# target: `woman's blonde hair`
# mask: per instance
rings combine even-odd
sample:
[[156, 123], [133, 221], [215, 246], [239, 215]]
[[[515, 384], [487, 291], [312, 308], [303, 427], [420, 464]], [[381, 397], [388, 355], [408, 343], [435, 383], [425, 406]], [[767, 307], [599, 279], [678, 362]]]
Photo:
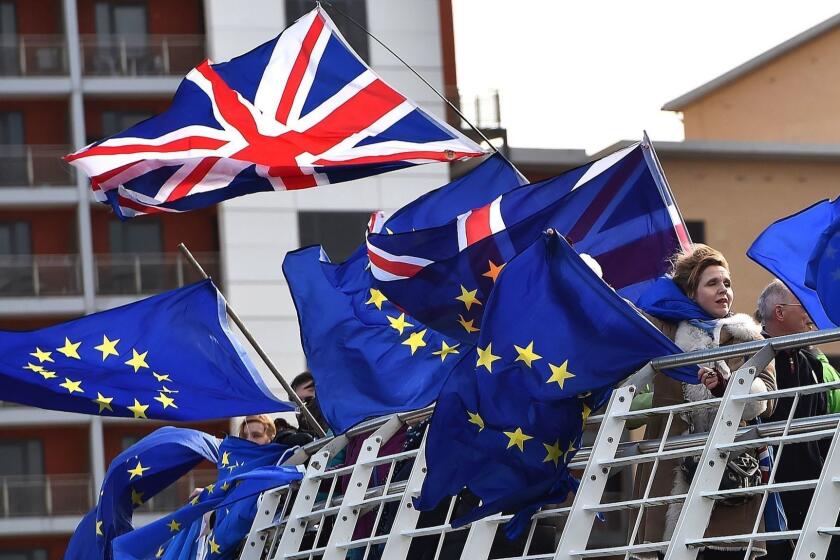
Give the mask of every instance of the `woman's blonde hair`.
[[691, 250], [678, 252], [672, 259], [672, 279], [688, 297], [694, 297], [697, 289], [702, 272], [709, 266], [722, 266], [728, 271], [730, 266], [721, 252], [704, 244], [692, 244]]
[[276, 435], [276, 428], [270, 417], [264, 414], [258, 415], [245, 416], [239, 428], [239, 437], [244, 437], [244, 429], [248, 423], [256, 422], [262, 424], [265, 428], [265, 433], [272, 441]]

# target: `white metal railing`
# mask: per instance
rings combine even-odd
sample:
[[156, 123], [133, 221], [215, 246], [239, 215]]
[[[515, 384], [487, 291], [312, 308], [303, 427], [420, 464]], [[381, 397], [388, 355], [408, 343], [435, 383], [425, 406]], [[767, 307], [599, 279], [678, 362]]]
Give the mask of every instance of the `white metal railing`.
[[0, 297], [45, 296], [77, 295], [81, 294], [81, 269], [79, 256], [74, 254], [60, 254], [58, 255], [0, 255]]
[[90, 475], [78, 474], [68, 474], [66, 475], [40, 475], [0, 476], [0, 518], [30, 517], [35, 516], [84, 515], [92, 506], [92, 480]]
[[[580, 450], [570, 468], [581, 471], [581, 485], [572, 503], [544, 507], [533, 518], [527, 532], [516, 544], [505, 541], [497, 530], [511, 516], [499, 514], [454, 530], [449, 523], [467, 498], [453, 498], [436, 512], [422, 514], [414, 510], [411, 499], [419, 494], [425, 474], [424, 440], [419, 449], [379, 456], [380, 448], [404, 425], [429, 416], [431, 408], [367, 422], [339, 437], [319, 439], [297, 453], [290, 462], [309, 466], [295, 493], [284, 488], [263, 494], [256, 519], [241, 554], [241, 560], [333, 558], [451, 558], [474, 559], [501, 558], [535, 559], [630, 558], [639, 554], [663, 554], [666, 560], [696, 559], [700, 547], [735, 542], [748, 546], [766, 539], [795, 539], [794, 560], [818, 560], [826, 558], [831, 535], [840, 535], [836, 520], [840, 509], [840, 414], [784, 420], [739, 428], [742, 409], [750, 399], [797, 399], [806, 394], [840, 387], [840, 383], [828, 383], [761, 394], [749, 394], [753, 376], [774, 359], [775, 351], [840, 340], [840, 328], [666, 357], [654, 361], [633, 378], [638, 380], [656, 369], [702, 363], [738, 356], [750, 358], [732, 377], [723, 398], [632, 412], [629, 408], [636, 388], [629, 384], [616, 390], [604, 414], [588, 418], [587, 425], [598, 430], [592, 445]], [[764, 504], [768, 491], [781, 492], [814, 488], [815, 496], [802, 529], [770, 534], [760, 532], [757, 520], [751, 533], [709, 538], [703, 537], [713, 509], [720, 499], [734, 495], [758, 495]], [[784, 453], [784, 445], [821, 439], [832, 441], [819, 479], [784, 483], [774, 482], [775, 467], [768, 483], [753, 488], [725, 491], [718, 490], [728, 452], [777, 445], [776, 465]], [[617, 500], [607, 487], [618, 472], [648, 463], [654, 470], [662, 460], [700, 455], [700, 463], [686, 494], [650, 497], [651, 488], [637, 489], [638, 498], [632, 498], [627, 490]], [[625, 421], [636, 418], [662, 416], [667, 424], [681, 413], [702, 408], [717, 410], [711, 432], [671, 436], [639, 441], [626, 441]], [[683, 504], [672, 539], [661, 542], [636, 542], [640, 517], [646, 508], [659, 507], [672, 503]], [[598, 514], [623, 516], [628, 530], [622, 544], [604, 543]], [[361, 453], [354, 465], [329, 467], [327, 463], [355, 437], [365, 437]], [[379, 469], [380, 484], [372, 484], [374, 470]], [[394, 475], [410, 465], [408, 477]]]
[[184, 75], [206, 58], [205, 37], [200, 35], [163, 35], [125, 34], [123, 35], [81, 35], [80, 40], [82, 56], [82, 71], [85, 76], [179, 76]]
[[0, 35], [0, 76], [60, 76], [68, 74], [66, 39], [63, 35], [13, 35]]
[[[174, 253], [129, 253], [123, 254], [115, 253], [94, 255], [96, 293], [100, 295], [138, 295], [174, 289], [202, 279], [179, 252]], [[219, 258], [218, 253], [195, 253], [195, 257], [217, 284], [221, 285]]]
[[60, 158], [72, 151], [69, 146], [61, 145], [0, 145], [0, 187], [71, 186], [75, 186], [75, 174], [73, 169]]

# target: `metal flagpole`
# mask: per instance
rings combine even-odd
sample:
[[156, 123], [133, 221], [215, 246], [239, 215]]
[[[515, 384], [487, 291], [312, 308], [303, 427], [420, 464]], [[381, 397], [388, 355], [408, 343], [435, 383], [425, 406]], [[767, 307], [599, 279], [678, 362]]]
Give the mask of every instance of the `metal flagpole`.
[[[323, 437], [327, 434], [303, 402], [297, 395], [249, 331], [225, 298], [225, 306], [227, 314], [230, 318], [237, 326], [280, 384], [287, 393], [289, 397], [300, 409], [307, 420], [316, 430], [319, 436]], [[178, 248], [193, 267], [204, 279], [211, 279], [196, 260], [185, 244], [181, 243]]]
[[[427, 86], [445, 103], [474, 131], [489, 145], [492, 150], [498, 154], [520, 174], [524, 179], [524, 176], [506, 156], [506, 155], [496, 148], [483, 132], [470, 122], [458, 108], [418, 72], [395, 52], [370, 32], [361, 24], [338, 8], [328, 0], [321, 0], [326, 4], [332, 9], [348, 21], [360, 29], [392, 55]], [[320, 6], [321, 1], [315, 3]]]

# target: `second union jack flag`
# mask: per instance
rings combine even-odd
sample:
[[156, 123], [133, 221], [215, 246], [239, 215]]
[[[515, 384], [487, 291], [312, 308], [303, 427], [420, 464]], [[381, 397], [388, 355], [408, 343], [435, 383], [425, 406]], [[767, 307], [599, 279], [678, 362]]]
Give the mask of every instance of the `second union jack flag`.
[[223, 64], [201, 63], [184, 78], [167, 111], [64, 158], [88, 174], [97, 200], [110, 204], [121, 218], [157, 212], [181, 212], [211, 205], [227, 199], [260, 191], [300, 189], [345, 181], [422, 163], [454, 160], [483, 155], [485, 150], [390, 87], [369, 68], [349, 46], [320, 6], [300, 19], [277, 38]]

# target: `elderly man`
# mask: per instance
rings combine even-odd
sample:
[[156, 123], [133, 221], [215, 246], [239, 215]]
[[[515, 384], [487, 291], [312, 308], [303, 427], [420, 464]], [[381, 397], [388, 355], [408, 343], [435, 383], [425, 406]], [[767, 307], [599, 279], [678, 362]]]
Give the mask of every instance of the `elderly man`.
[[[763, 326], [765, 337], [775, 337], [806, 332], [814, 329], [814, 324], [804, 307], [783, 283], [776, 279], [765, 288], [759, 297], [756, 314]], [[778, 352], [775, 359], [777, 386], [781, 389], [810, 385], [838, 379], [838, 374], [829, 364], [824, 354], [814, 347]], [[792, 482], [819, 478], [829, 440], [784, 445], [775, 479], [778, 482]], [[829, 403], [836, 407], [840, 397], [840, 390], [801, 396], [792, 417], [800, 418], [824, 415], [831, 410]], [[800, 529], [804, 523], [813, 492], [809, 490], [780, 493], [790, 529]], [[794, 398], [784, 398], [779, 400], [770, 421], [787, 420]], [[785, 543], [780, 546], [770, 546], [768, 559], [790, 559], [792, 549]]]

